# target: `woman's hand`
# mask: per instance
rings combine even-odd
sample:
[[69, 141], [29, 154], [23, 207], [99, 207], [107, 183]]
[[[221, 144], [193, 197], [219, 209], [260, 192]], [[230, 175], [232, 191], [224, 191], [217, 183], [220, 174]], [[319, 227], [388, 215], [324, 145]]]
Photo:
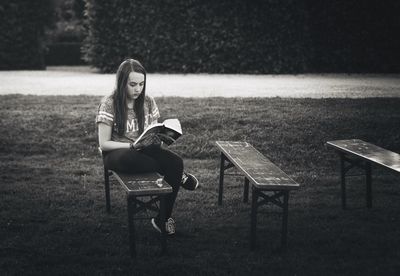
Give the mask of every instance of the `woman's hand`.
[[165, 143], [166, 145], [170, 145], [174, 142], [176, 141], [171, 137], [165, 134], [158, 134], [159, 137], [161, 141]]
[[160, 147], [162, 142], [160, 138], [159, 138], [157, 134], [152, 134], [154, 133], [147, 135], [141, 139], [141, 141], [135, 145], [135, 149], [140, 150], [146, 148], [152, 147], [156, 147], [158, 148]]

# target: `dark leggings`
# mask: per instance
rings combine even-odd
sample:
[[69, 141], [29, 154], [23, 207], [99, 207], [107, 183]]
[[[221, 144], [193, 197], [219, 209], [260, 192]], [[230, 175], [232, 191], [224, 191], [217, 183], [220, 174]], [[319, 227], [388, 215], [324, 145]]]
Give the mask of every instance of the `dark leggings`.
[[107, 168], [117, 172], [134, 173], [157, 172], [164, 176], [165, 181], [172, 187], [172, 193], [166, 196], [166, 218], [172, 217], [171, 216], [174, 204], [181, 184], [183, 169], [183, 159], [170, 150], [163, 148], [149, 148], [139, 151], [127, 149], [118, 149], [105, 153], [104, 162]]

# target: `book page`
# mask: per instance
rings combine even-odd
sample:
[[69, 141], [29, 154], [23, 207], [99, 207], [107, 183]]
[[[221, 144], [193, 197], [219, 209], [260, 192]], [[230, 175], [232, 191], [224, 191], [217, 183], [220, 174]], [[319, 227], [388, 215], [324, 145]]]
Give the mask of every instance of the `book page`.
[[146, 136], [152, 134], [159, 134], [163, 141], [167, 144], [169, 145], [178, 138], [182, 135], [182, 130], [181, 125], [178, 119], [167, 119], [162, 123], [158, 123], [150, 125], [149, 127], [145, 129], [143, 133], [138, 137], [134, 143], [134, 145], [136, 145]]
[[181, 125], [178, 119], [166, 119], [163, 123], [166, 128], [169, 128], [177, 132], [182, 135], [182, 130]]

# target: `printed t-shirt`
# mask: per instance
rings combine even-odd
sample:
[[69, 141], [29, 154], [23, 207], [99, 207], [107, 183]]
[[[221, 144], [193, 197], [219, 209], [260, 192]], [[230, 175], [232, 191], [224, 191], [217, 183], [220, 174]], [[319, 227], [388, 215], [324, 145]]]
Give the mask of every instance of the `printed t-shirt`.
[[[102, 99], [98, 109], [98, 113], [96, 117], [96, 124], [100, 123], [104, 123], [112, 127], [112, 135], [111, 140], [121, 142], [131, 142], [136, 140], [140, 136], [137, 117], [133, 109], [128, 109], [127, 119], [126, 124], [126, 131], [123, 136], [119, 136], [117, 130], [114, 120], [115, 115], [112, 96], [107, 96]], [[150, 125], [157, 122], [157, 120], [160, 116], [158, 108], [155, 101], [153, 97], [146, 95], [144, 103], [144, 130]]]

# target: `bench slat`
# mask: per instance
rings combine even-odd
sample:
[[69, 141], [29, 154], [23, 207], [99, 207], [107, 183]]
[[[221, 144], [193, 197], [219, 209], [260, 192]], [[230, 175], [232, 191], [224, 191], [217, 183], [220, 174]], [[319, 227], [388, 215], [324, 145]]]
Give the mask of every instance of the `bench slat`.
[[163, 178], [162, 182], [163, 184], [161, 188], [157, 184], [158, 179], [162, 178], [162, 176], [155, 172], [151, 173], [135, 174], [129, 174], [117, 173], [110, 170], [118, 181], [121, 184], [128, 194], [139, 195], [145, 195], [149, 194], [153, 195], [164, 194], [172, 192], [172, 188]]
[[349, 153], [357, 156], [361, 158], [378, 164], [395, 171], [400, 173], [400, 154], [390, 151], [359, 139], [350, 139], [348, 140], [344, 140], [328, 141], [326, 146], [328, 146], [345, 153]]
[[280, 189], [278, 190], [286, 189], [290, 190], [299, 188], [299, 184], [297, 183], [250, 144], [246, 142], [228, 141], [216, 141], [216, 145], [233, 164], [243, 173], [256, 188], [263, 189]]

